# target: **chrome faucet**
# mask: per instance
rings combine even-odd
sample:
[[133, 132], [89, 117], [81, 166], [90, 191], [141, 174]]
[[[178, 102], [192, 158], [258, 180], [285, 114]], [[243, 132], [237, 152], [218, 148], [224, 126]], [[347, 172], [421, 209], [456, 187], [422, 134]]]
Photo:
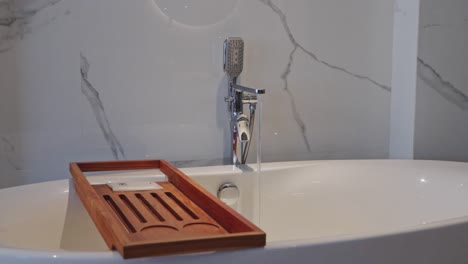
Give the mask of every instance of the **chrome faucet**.
[[[253, 132], [257, 102], [257, 95], [266, 93], [264, 89], [258, 89], [242, 86], [236, 83], [238, 78], [243, 69], [243, 57], [244, 43], [242, 39], [237, 37], [230, 37], [224, 41], [224, 45], [223, 68], [228, 77], [228, 96], [224, 98], [228, 104], [228, 108], [231, 115], [230, 128], [232, 144], [232, 160], [233, 164], [245, 164], [248, 156]], [[244, 105], [249, 105], [249, 115], [244, 113]], [[237, 145], [240, 141], [240, 146]]]

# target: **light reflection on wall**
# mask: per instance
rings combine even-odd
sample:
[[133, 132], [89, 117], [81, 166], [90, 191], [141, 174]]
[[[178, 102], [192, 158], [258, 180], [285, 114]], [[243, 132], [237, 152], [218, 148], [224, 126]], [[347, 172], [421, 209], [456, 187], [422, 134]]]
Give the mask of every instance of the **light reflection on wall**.
[[[236, 8], [239, 0], [180, 0], [176, 1], [170, 0], [154, 0], [154, 2], [162, 14], [168, 18], [170, 22], [178, 25], [179, 26], [185, 26], [193, 28], [208, 27], [215, 25], [224, 21], [229, 18]], [[206, 10], [210, 10], [211, 12], [206, 12]]]

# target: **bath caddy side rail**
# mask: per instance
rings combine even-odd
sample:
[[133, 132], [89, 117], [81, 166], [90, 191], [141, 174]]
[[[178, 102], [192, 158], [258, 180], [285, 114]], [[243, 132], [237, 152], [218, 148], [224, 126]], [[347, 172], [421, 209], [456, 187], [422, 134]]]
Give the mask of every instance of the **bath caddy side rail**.
[[[72, 175], [76, 191], [89, 214], [110, 250], [115, 248], [125, 258], [166, 255], [184, 253], [233, 249], [264, 246], [266, 242], [266, 235], [263, 231], [241, 215], [218, 199], [189, 177], [166, 161], [162, 160], [141, 160], [137, 161], [115, 161], [70, 163], [70, 171]], [[83, 172], [134, 170], [139, 169], [159, 169], [167, 176], [168, 182], [157, 182], [163, 188], [159, 190], [135, 191], [114, 191], [106, 184], [91, 185]]]

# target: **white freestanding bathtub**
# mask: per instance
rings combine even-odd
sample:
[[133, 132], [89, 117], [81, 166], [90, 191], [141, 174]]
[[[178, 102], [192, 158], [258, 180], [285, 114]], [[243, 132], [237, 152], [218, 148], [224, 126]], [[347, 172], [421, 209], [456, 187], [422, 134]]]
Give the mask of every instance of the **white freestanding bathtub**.
[[[360, 161], [311, 161], [262, 164], [262, 173], [246, 172], [226, 166], [182, 169], [214, 194], [222, 183], [231, 182], [237, 185], [241, 192], [240, 199], [234, 207], [261, 227], [267, 234], [267, 244], [265, 248], [124, 260], [117, 252], [109, 251], [84, 210], [67, 180], [56, 181], [22, 186], [0, 190], [0, 263], [177, 263], [397, 263], [468, 263], [468, 164], [453, 162], [427, 161], [364, 160]], [[89, 177], [91, 182], [104, 182], [108, 180], [162, 178], [158, 170], [144, 171]]]

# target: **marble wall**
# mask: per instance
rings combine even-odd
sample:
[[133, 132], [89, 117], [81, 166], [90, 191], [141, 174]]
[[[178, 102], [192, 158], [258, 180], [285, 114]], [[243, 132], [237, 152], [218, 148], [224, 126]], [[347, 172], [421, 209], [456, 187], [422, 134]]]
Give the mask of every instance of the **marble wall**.
[[[228, 36], [241, 36], [246, 43], [244, 71], [241, 76], [240, 84], [268, 89], [263, 101], [262, 137], [263, 161], [313, 159], [388, 158], [392, 49], [393, 1], [387, 0], [200, 0], [196, 1], [180, 0], [0, 0], [0, 187], [64, 178], [68, 178], [67, 165], [69, 161], [123, 159], [162, 158], [174, 161], [180, 166], [221, 164], [229, 155], [227, 107], [223, 99], [227, 92], [226, 81], [222, 68], [222, 42]], [[421, 55], [424, 61], [434, 63], [429, 55]]]
[[416, 117], [415, 130], [414, 157], [418, 159], [434, 159], [445, 160], [468, 161], [468, 140], [464, 138], [468, 135], [468, 55], [466, 51], [468, 40], [468, 0], [421, 0], [420, 9], [418, 67], [418, 76], [416, 102]]

